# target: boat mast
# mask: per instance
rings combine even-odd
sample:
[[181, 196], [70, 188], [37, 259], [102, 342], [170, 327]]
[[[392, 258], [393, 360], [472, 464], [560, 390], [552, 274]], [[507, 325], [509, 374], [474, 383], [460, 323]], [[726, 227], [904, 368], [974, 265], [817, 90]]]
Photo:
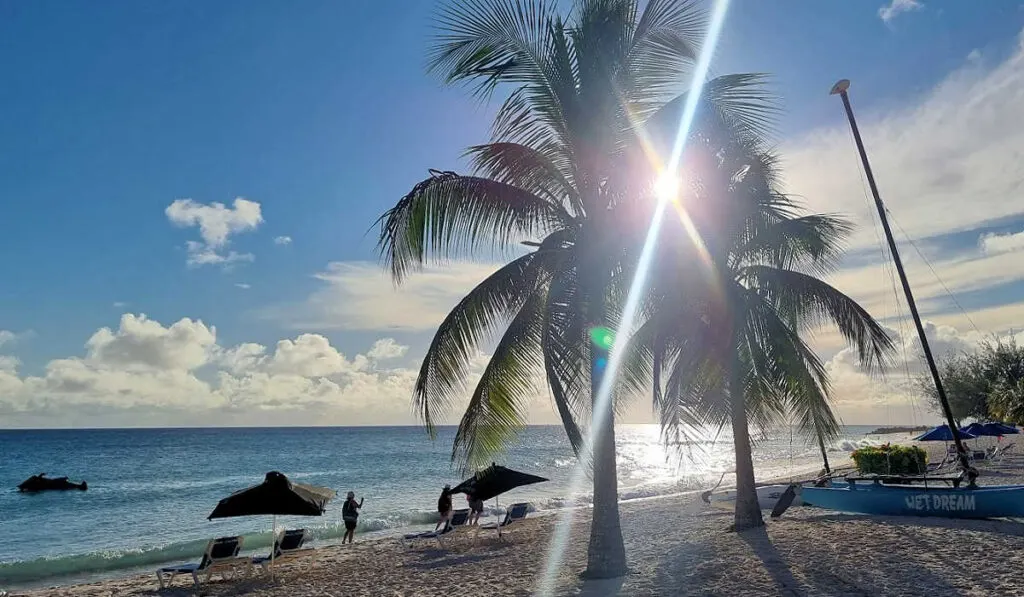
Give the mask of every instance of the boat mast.
[[940, 377], [933, 355], [930, 348], [920, 316], [885, 212], [885, 208], [880, 196], [853, 112], [847, 91], [851, 81], [844, 79], [836, 83], [829, 94], [840, 95], [852, 130], [857, 148], [864, 167], [869, 186], [880, 218], [885, 235], [921, 343], [924, 355], [934, 383], [941, 406], [955, 443], [961, 466], [964, 471], [970, 471], [971, 469], [966, 450], [960, 438]]

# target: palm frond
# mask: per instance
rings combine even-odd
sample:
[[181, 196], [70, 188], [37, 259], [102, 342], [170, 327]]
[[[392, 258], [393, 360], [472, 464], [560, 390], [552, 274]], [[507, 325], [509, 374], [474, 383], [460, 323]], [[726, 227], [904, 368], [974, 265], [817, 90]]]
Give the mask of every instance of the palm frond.
[[690, 0], [651, 0], [646, 5], [633, 32], [625, 68], [631, 78], [630, 100], [636, 104], [663, 100], [664, 94], [678, 89], [685, 80], [685, 74], [699, 56], [701, 39], [706, 29], [707, 13]]
[[544, 301], [542, 294], [534, 293], [511, 322], [500, 340], [479, 381], [459, 425], [453, 445], [452, 460], [461, 464], [463, 471], [486, 464], [526, 425], [529, 405], [537, 391], [537, 374], [543, 361], [540, 348]]
[[860, 361], [866, 368], [883, 367], [889, 362], [894, 351], [893, 340], [879, 323], [862, 307], [854, 300], [824, 281], [807, 274], [797, 271], [760, 265], [750, 265], [741, 269], [737, 277], [771, 302], [783, 318], [804, 329], [825, 324], [835, 325], [846, 340], [856, 348]]
[[584, 337], [586, 333], [581, 300], [573, 264], [569, 262], [562, 265], [549, 286], [544, 316], [542, 345], [545, 373], [552, 397], [574, 452], [578, 453], [582, 446], [581, 420], [589, 411], [590, 372], [588, 366], [590, 355]]
[[546, 254], [535, 252], [523, 256], [502, 267], [475, 287], [455, 306], [440, 325], [425, 354], [414, 389], [413, 402], [429, 433], [434, 434], [435, 419], [446, 411], [461, 393], [472, 362], [477, 355], [481, 343], [488, 338], [503, 324], [511, 320], [547, 280]]
[[748, 240], [735, 250], [736, 263], [740, 265], [755, 264], [776, 266], [786, 269], [809, 267], [817, 274], [829, 272], [834, 268], [842, 254], [843, 249], [842, 240], [852, 231], [852, 225], [845, 219], [830, 215], [811, 214], [792, 218], [773, 218], [775, 222], [767, 222], [765, 228], [754, 233]]
[[[705, 82], [702, 88], [698, 110], [691, 127], [691, 136], [705, 136], [722, 141], [747, 143], [770, 137], [779, 111], [776, 97], [765, 88], [766, 75], [751, 73], [725, 75], [713, 78]], [[690, 90], [670, 100], [650, 115], [644, 125], [647, 132], [663, 140], [662, 144], [671, 147], [670, 143], [675, 139]]]
[[479, 175], [523, 189], [546, 199], [551, 203], [563, 206], [566, 211], [574, 214], [581, 201], [571, 180], [572, 174], [569, 165], [572, 156], [566, 156], [556, 147], [542, 145], [536, 148], [516, 143], [497, 142], [470, 147], [465, 153], [470, 159], [475, 170]]
[[817, 355], [805, 342], [793, 327], [780, 318], [774, 307], [766, 301], [755, 298], [751, 310], [751, 317], [756, 323], [757, 337], [750, 343], [758, 345], [759, 359], [768, 371], [760, 372], [763, 378], [774, 379], [779, 392], [777, 398], [787, 409], [795, 414], [801, 429], [806, 432], [817, 434], [826, 440], [838, 437], [841, 428], [832, 411], [829, 398], [830, 386], [827, 371]]
[[432, 172], [432, 176], [418, 184], [391, 209], [384, 213], [377, 221], [379, 228], [378, 251], [396, 281], [401, 282], [408, 273], [431, 258], [441, 261], [484, 248], [494, 251], [509, 251], [515, 241], [539, 237], [558, 228], [570, 219], [561, 206], [515, 186], [485, 178], [462, 176], [452, 172]]

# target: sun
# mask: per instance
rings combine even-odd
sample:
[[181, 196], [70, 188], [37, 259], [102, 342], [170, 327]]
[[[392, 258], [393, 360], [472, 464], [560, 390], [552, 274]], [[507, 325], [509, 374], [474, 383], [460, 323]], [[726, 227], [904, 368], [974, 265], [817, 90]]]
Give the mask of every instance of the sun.
[[681, 184], [678, 177], [667, 172], [663, 172], [656, 180], [653, 188], [655, 196], [659, 201], [666, 202], [670, 202], [677, 199]]

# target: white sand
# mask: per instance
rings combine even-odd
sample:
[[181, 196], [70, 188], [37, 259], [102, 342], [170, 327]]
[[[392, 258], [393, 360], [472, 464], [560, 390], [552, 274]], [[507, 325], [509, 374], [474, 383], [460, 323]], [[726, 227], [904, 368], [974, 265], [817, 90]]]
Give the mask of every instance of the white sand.
[[[580, 510], [557, 582], [557, 595], [720, 595], [724, 596], [797, 595], [1024, 595], [1024, 523], [1013, 521], [963, 521], [933, 518], [889, 518], [842, 514], [811, 508], [792, 508], [782, 519], [768, 522], [766, 528], [737, 534], [726, 531], [732, 514], [702, 505], [695, 495], [624, 503], [620, 508], [631, 573], [624, 578], [599, 583], [578, 581], [577, 574], [584, 568], [590, 512]], [[293, 565], [281, 568], [274, 582], [265, 577], [231, 582], [216, 581], [200, 589], [202, 595], [317, 596], [524, 596], [533, 594], [544, 565], [556, 517], [544, 517], [525, 521], [500, 542], [489, 534], [474, 545], [470, 534], [441, 548], [430, 541], [412, 550], [393, 538], [323, 548], [312, 569], [300, 570]], [[154, 575], [21, 593], [16, 595], [118, 596], [127, 595], [192, 595], [191, 579], [179, 579], [177, 589], [157, 592]], [[982, 484], [1024, 483], [1024, 449], [1021, 456], [1008, 456], [1001, 464], [983, 468]]]

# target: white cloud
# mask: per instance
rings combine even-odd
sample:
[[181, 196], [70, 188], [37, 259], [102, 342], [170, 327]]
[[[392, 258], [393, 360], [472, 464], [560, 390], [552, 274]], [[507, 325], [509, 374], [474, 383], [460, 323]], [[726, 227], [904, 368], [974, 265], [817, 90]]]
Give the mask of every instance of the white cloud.
[[[120, 425], [355, 424], [389, 424], [418, 422], [409, 405], [418, 368], [387, 368], [382, 363], [405, 355], [409, 349], [390, 338], [379, 338], [365, 353], [347, 357], [320, 334], [305, 334], [279, 341], [270, 349], [254, 342], [220, 347], [213, 327], [186, 317], [168, 326], [140, 315], [126, 314], [115, 331], [102, 327], [87, 341], [85, 354], [51, 360], [40, 375], [19, 375], [17, 358], [0, 356], [0, 411], [5, 425]], [[547, 394], [539, 389], [532, 404], [534, 421], [557, 422]], [[488, 358], [479, 354], [470, 367], [470, 387], [476, 382]], [[457, 422], [469, 392], [442, 420], [448, 423]]]
[[[143, 315], [124, 314], [117, 329], [101, 328], [88, 339], [84, 356], [50, 360], [41, 376], [18, 376], [19, 359], [9, 356], [0, 357], [0, 411], [25, 416], [66, 416], [75, 412], [113, 413], [127, 409], [143, 412], [179, 413], [192, 417], [192, 422], [229, 421], [237, 412], [249, 409], [302, 411], [314, 408], [337, 418], [334, 422], [369, 423], [410, 422], [409, 401], [416, 371], [409, 369], [380, 369], [373, 363], [404, 354], [408, 348], [386, 338], [374, 343], [369, 352], [348, 358], [320, 334], [304, 334], [277, 342], [272, 351], [257, 343], [243, 343], [228, 348], [217, 345], [215, 328], [188, 317], [166, 326]], [[306, 422], [324, 423], [315, 412]]]
[[[889, 331], [897, 341], [897, 360], [887, 371], [868, 374], [858, 361], [854, 349], [844, 348], [826, 363], [832, 384], [836, 410], [848, 424], [884, 424], [933, 420], [935, 416], [917, 384], [917, 379], [927, 372], [919, 339], [912, 325], [903, 326], [903, 338], [894, 330]], [[934, 356], [938, 361], [954, 355], [977, 350], [981, 342], [993, 336], [975, 331], [961, 331], [954, 327], [929, 321], [924, 321], [925, 332]]]
[[922, 9], [924, 5], [918, 0], [892, 0], [890, 4], [879, 8], [878, 15], [884, 22], [888, 23], [897, 16], [901, 14]]
[[[1018, 45], [1010, 56], [1001, 63], [990, 66], [970, 63], [954, 72], [920, 98], [907, 98], [906, 107], [882, 112], [862, 110], [859, 116], [861, 130], [883, 198], [896, 220], [912, 238], [921, 239], [956, 232], [979, 229], [1005, 218], [1019, 216], [1024, 210], [1024, 122], [1019, 116], [1020, 106], [1024, 104], [1024, 46]], [[818, 129], [781, 144], [787, 189], [807, 198], [808, 206], [816, 212], [840, 213], [853, 218], [858, 227], [850, 242], [854, 249], [878, 248], [873, 212], [849, 131], [837, 102], [835, 125]], [[855, 107], [858, 100], [856, 84], [851, 90]]]
[[229, 265], [233, 263], [254, 260], [251, 254], [232, 251], [225, 254], [221, 251], [228, 245], [233, 234], [254, 230], [263, 222], [260, 203], [239, 197], [235, 199], [230, 208], [219, 202], [214, 202], [207, 205], [198, 203], [190, 199], [177, 199], [166, 208], [165, 213], [171, 223], [183, 227], [198, 227], [202, 241], [189, 241], [186, 245], [188, 256], [187, 263], [191, 266], [214, 265]]
[[121, 301], [116, 301], [112, 303], [113, 308], [118, 308], [118, 309], [126, 307], [130, 304], [129, 303]]
[[0, 347], [7, 345], [12, 344], [17, 340], [17, 335], [13, 332], [6, 330], [0, 330]]
[[14, 374], [20, 364], [20, 360], [16, 357], [5, 355], [0, 355], [0, 373]]
[[331, 262], [325, 271], [314, 276], [325, 284], [300, 305], [290, 305], [264, 310], [263, 315], [297, 329], [346, 330], [429, 330], [436, 327], [465, 294], [498, 268], [496, 264], [456, 263], [441, 267], [430, 267], [409, 277], [402, 285], [396, 288], [389, 276], [378, 264], [367, 262]]
[[216, 249], [197, 241], [186, 241], [187, 258], [186, 263], [192, 267], [200, 267], [206, 265], [219, 265], [227, 267], [240, 262], [250, 262], [254, 261], [254, 255], [250, 253], [239, 253], [235, 251], [230, 251], [226, 254], [219, 253]]
[[251, 285], [246, 283], [234, 283], [235, 287], [245, 290], [251, 289]]
[[982, 57], [982, 53], [979, 49], [975, 48], [970, 51], [967, 56], [967, 60], [971, 62], [976, 62], [980, 61]]
[[985, 234], [981, 236], [979, 240], [981, 248], [985, 253], [992, 254], [1004, 253], [1018, 251], [1024, 248], [1024, 231], [1007, 234]]
[[273, 239], [274, 244], [279, 245], [288, 245], [292, 243], [292, 238], [289, 236], [283, 235], [285, 236], [278, 236]]
[[409, 347], [398, 344], [393, 338], [384, 338], [376, 341], [367, 353], [367, 357], [376, 360], [388, 360], [403, 357], [406, 353]]
[[206, 326], [202, 321], [183, 318], [167, 328], [143, 315], [126, 314], [121, 317], [119, 329], [115, 332], [106, 327], [99, 329], [86, 343], [87, 353], [86, 360], [99, 365], [128, 369], [178, 370], [185, 371], [196, 369], [207, 363], [216, 343], [216, 328]]

